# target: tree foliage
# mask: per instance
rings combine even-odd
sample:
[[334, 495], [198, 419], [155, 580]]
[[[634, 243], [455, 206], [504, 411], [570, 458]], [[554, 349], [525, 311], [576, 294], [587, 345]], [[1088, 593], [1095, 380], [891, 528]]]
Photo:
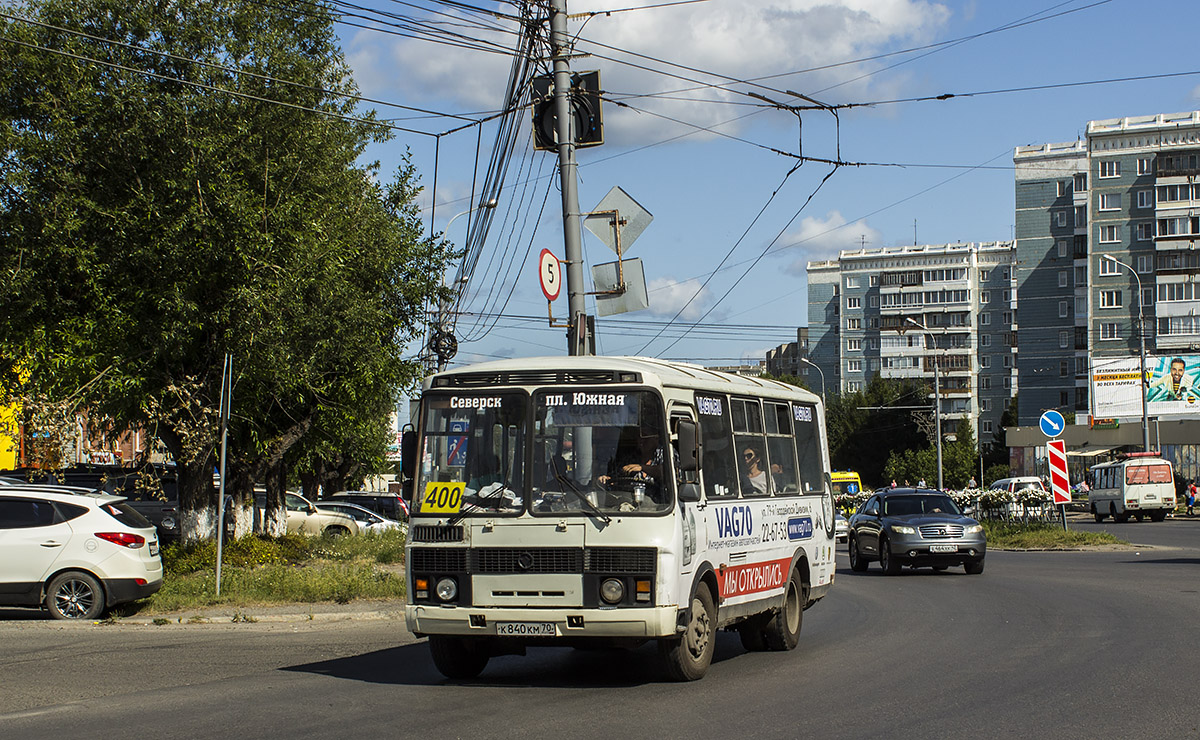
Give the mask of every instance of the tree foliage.
[[[6, 245], [0, 255], [0, 300], [9, 314], [0, 329], [0, 351], [14, 363], [5, 386], [23, 395], [64, 399], [119, 428], [143, 426], [162, 439], [178, 464], [185, 538], [210, 535], [217, 402], [224, 354], [233, 355], [236, 381], [230, 432], [235, 476], [248, 482], [305, 448], [329, 455], [353, 438], [353, 453], [368, 461], [386, 429], [380, 421], [418, 370], [402, 358], [401, 347], [420, 332], [421, 310], [447, 257], [444, 246], [425, 237], [415, 211], [416, 173], [408, 163], [385, 184], [374, 167], [358, 164], [368, 144], [386, 139], [387, 130], [355, 110], [353, 82], [336, 41], [329, 12], [319, 4], [297, 9], [240, 0], [31, 0], [14, 5], [13, 15], [40, 21], [4, 20], [0, 90], [4, 159], [0, 167], [0, 229]], [[15, 367], [29, 374], [19, 383]]]

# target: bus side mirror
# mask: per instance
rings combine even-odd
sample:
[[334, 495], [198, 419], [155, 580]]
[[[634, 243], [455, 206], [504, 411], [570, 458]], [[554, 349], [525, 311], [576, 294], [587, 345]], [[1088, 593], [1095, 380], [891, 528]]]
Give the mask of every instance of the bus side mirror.
[[699, 471], [701, 463], [701, 452], [698, 444], [697, 425], [693, 421], [686, 419], [681, 419], [676, 422], [677, 442], [680, 472], [685, 474]]
[[701, 499], [699, 483], [681, 483], [678, 487], [678, 498], [680, 502], [689, 503], [699, 502]]
[[403, 432], [401, 438], [401, 459], [402, 497], [411, 505], [413, 498], [412, 486], [414, 485], [417, 463], [417, 437], [414, 429], [408, 429]]

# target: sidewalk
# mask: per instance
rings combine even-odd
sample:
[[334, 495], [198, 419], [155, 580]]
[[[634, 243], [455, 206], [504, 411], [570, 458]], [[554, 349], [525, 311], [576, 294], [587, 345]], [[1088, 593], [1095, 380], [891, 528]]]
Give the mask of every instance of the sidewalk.
[[400, 600], [356, 600], [346, 604], [330, 602], [237, 606], [231, 605], [220, 605], [178, 612], [119, 617], [114, 620], [116, 624], [197, 624], [320, 622], [376, 620], [391, 620], [404, 621], [404, 602]]

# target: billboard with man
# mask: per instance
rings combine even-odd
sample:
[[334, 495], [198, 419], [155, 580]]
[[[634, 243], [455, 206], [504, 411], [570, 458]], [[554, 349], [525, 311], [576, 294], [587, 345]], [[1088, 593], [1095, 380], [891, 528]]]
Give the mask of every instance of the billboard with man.
[[1140, 417], [1142, 413], [1142, 398], [1139, 391], [1145, 394], [1148, 416], [1200, 415], [1200, 355], [1170, 355], [1166, 356], [1146, 356], [1146, 381], [1139, 384], [1139, 358], [1096, 359], [1092, 374], [1092, 396], [1094, 400], [1094, 415], [1101, 418]]

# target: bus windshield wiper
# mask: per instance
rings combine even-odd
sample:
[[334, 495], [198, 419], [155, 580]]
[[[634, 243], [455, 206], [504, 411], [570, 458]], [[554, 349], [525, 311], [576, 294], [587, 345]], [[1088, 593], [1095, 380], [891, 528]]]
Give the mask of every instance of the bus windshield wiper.
[[486, 509], [493, 509], [492, 503], [494, 498], [496, 505], [494, 510], [499, 511], [498, 505], [503, 499], [503, 494], [507, 492], [517, 493], [508, 486], [507, 481], [501, 481], [496, 487], [484, 494], [476, 494], [476, 503], [470, 504], [470, 509], [462, 510], [448, 521], [447, 526], [454, 526], [463, 520], [467, 514]]
[[611, 523], [611, 518], [589, 500], [584, 492], [578, 487], [574, 481], [563, 475], [556, 476], [559, 481], [566, 483], [566, 490], [570, 492], [579, 500], [583, 507], [596, 517], [601, 519], [606, 524]]

